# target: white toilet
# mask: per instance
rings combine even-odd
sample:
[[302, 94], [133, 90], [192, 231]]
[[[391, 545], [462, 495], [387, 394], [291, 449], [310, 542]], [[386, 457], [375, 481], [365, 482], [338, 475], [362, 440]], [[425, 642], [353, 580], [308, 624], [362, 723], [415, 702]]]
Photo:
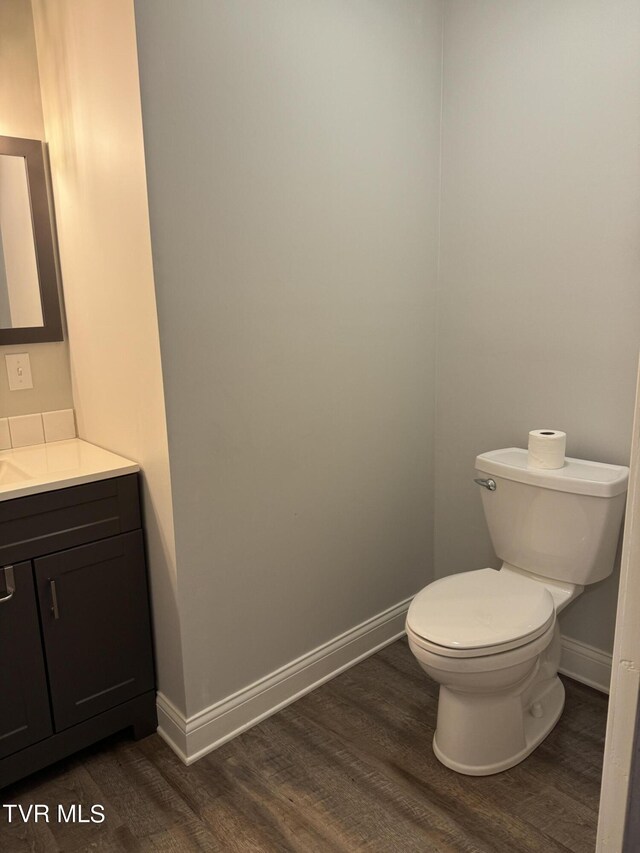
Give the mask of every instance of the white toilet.
[[522, 761], [545, 738], [560, 717], [564, 703], [564, 688], [557, 674], [560, 658], [560, 636], [556, 615], [583, 591], [584, 585], [602, 580], [612, 572], [625, 503], [628, 468], [568, 458], [560, 470], [540, 470], [527, 468], [527, 450], [512, 448], [483, 453], [475, 459], [485, 515], [495, 552], [503, 562], [500, 570], [486, 568], [450, 576], [433, 582], [416, 595], [408, 611], [406, 629], [411, 650], [426, 673], [440, 684], [437, 726], [432, 746], [439, 761], [455, 771], [470, 775], [486, 775], [502, 771]]

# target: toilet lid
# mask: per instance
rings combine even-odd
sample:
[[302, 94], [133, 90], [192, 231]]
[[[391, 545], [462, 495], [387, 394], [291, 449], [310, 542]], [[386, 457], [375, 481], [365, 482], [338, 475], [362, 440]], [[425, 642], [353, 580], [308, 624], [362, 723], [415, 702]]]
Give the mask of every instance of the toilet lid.
[[440, 579], [432, 583], [415, 596], [407, 614], [407, 625], [413, 633], [437, 645], [451, 649], [470, 650], [512, 643], [520, 638], [523, 642], [533, 634], [538, 635], [551, 621], [555, 610], [553, 598], [548, 590], [540, 583], [519, 575], [486, 568]]

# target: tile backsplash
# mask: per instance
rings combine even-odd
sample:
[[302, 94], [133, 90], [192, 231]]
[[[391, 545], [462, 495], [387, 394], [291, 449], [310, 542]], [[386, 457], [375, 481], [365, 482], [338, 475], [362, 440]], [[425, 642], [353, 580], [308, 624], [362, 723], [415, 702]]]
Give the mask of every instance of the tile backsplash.
[[42, 417], [44, 432], [44, 439], [47, 443], [75, 437], [76, 433], [74, 413], [73, 409], [61, 410], [42, 413]]
[[0, 418], [0, 450], [8, 449], [75, 438], [76, 434], [75, 418], [73, 408], [55, 411], [10, 417], [6, 418]]
[[0, 418], [0, 450], [7, 449], [11, 447], [11, 440], [9, 428], [9, 423], [7, 418]]
[[11, 439], [11, 444], [13, 448], [45, 443], [42, 415], [38, 413], [12, 417], [8, 419]]

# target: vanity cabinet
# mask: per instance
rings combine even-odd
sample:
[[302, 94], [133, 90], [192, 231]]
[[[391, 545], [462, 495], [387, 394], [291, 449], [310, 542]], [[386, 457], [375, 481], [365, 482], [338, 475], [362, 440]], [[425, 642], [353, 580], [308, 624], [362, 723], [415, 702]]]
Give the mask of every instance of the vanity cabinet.
[[156, 729], [154, 674], [146, 569], [140, 515], [137, 473], [36, 495], [0, 502], [0, 787], [121, 729], [132, 726], [135, 737], [143, 737]]

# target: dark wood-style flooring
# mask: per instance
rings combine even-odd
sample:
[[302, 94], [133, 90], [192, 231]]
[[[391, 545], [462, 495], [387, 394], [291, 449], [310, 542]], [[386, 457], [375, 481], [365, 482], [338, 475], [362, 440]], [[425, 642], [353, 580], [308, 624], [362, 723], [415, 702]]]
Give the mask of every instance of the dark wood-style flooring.
[[0, 816], [0, 850], [4, 853], [67, 851], [261, 851], [358, 851], [466, 853], [552, 853], [556, 851], [590, 852], [594, 850], [607, 699], [602, 694], [567, 679], [566, 711], [553, 733], [524, 763], [502, 774], [481, 778], [463, 777], [439, 765], [430, 747], [436, 717], [437, 687], [421, 672], [403, 640], [396, 642], [188, 768], [184, 766], [156, 734], [138, 743], [121, 734], [1, 792], [0, 803], [49, 804], [52, 815], [59, 803], [104, 804], [107, 818], [103, 824], [7, 823], [5, 809]]

